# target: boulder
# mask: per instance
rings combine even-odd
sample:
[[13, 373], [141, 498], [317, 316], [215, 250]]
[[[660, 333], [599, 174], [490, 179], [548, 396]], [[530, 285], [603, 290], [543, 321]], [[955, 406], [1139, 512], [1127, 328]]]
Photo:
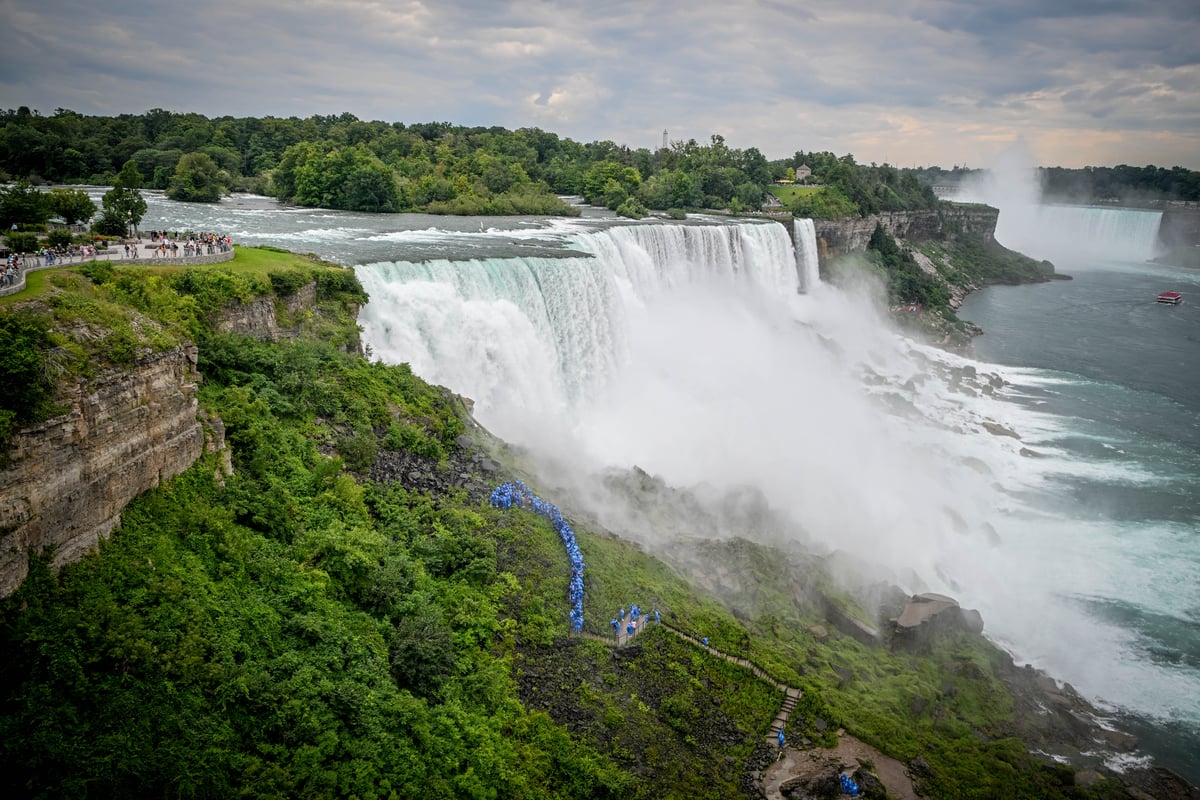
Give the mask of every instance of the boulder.
[[955, 599], [936, 593], [925, 593], [913, 596], [893, 624], [893, 643], [903, 646], [927, 646], [933, 637], [940, 633], [957, 630], [977, 634], [983, 633], [983, 620], [978, 611], [961, 608]]

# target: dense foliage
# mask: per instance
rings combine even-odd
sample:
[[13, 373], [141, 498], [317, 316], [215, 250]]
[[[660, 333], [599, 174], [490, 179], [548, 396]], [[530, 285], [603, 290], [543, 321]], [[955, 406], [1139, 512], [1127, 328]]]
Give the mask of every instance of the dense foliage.
[[940, 309], [948, 306], [949, 297], [942, 282], [921, 269], [911, 252], [902, 247], [877, 223], [868, 245], [868, 252], [882, 267], [887, 277], [889, 302], [893, 304], [915, 304]]
[[756, 208], [764, 198], [765, 187], [779, 172], [755, 149], [730, 149], [718, 135], [703, 147], [690, 139], [653, 152], [604, 141], [584, 145], [535, 128], [516, 129], [453, 126], [447, 123], [411, 124], [360, 121], [351, 114], [297, 118], [211, 118], [156, 109], [140, 115], [95, 118], [60, 109], [47, 118], [24, 107], [0, 113], [0, 171], [37, 181], [111, 183], [119, 167], [132, 160], [150, 188], [164, 189], [180, 200], [207, 200], [232, 189], [260, 191], [297, 204], [367, 211], [423, 211], [454, 214], [579, 213], [555, 195], [572, 194], [615, 209], [633, 198], [625, 207], [630, 216], [652, 209], [712, 207]]
[[806, 165], [813, 171], [807, 182], [820, 185], [818, 190], [796, 196], [790, 203], [790, 208], [796, 216], [829, 219], [856, 215], [865, 216], [884, 211], [927, 209], [936, 207], [938, 201], [931, 188], [922, 184], [911, 171], [898, 169], [889, 165], [858, 165], [850, 154], [840, 157], [828, 152], [796, 152], [792, 159], [784, 162], [790, 169]]

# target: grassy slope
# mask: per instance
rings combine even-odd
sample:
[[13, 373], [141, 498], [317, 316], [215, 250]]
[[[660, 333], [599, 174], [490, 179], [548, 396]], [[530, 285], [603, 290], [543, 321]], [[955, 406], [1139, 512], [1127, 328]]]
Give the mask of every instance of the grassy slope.
[[[119, 271], [98, 285], [69, 272], [52, 281], [55, 298], [38, 306], [61, 326], [90, 308], [96, 325], [147, 316], [170, 341], [194, 336], [201, 347], [202, 402], [224, 419], [236, 473], [223, 477], [209, 460], [134, 502], [101, 552], [51, 576], [40, 561], [18, 594], [0, 604], [0, 753], [4, 779], [25, 796], [447, 797], [729, 797], [745, 790], [745, 773], [779, 703], [778, 690], [657, 630], [622, 652], [566, 635], [567, 559], [550, 525], [527, 511], [497, 511], [450, 489], [432, 495], [362, 479], [378, 448], [401, 447], [434, 459], [451, 478], [463, 468], [457, 439], [463, 428], [451, 398], [400, 368], [370, 364], [329, 344], [331, 329], [354, 327], [345, 305], [362, 299], [338, 280], [318, 281], [320, 314], [304, 341], [271, 345], [212, 332], [208, 312], [220, 299], [243, 300], [297, 281], [269, 275], [293, 271], [306, 280], [330, 268], [269, 253], [245, 271], [211, 270], [155, 276]], [[747, 655], [779, 680], [807, 689], [788, 736], [821, 741], [839, 724], [896, 757], [927, 759], [926, 787], [933, 797], [1069, 796], [1062, 774], [1033, 760], [1008, 736], [1012, 709], [991, 671], [1000, 655], [978, 638], [954, 640], [929, 657], [891, 654], [842, 636], [813, 637], [816, 612], [795, 600], [789, 581], [815, 565], [744, 541], [703, 546], [743, 587], [732, 602], [712, 596], [632, 544], [576, 526], [586, 563], [588, 629], [603, 634], [613, 609], [635, 602], [728, 652]]]

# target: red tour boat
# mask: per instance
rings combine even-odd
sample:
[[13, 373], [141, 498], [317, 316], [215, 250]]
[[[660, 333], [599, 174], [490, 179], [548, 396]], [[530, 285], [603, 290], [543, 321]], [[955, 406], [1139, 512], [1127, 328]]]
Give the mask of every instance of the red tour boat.
[[1169, 291], [1159, 293], [1156, 300], [1157, 303], [1166, 304], [1177, 305], [1181, 303], [1183, 299], [1181, 294], [1179, 292]]

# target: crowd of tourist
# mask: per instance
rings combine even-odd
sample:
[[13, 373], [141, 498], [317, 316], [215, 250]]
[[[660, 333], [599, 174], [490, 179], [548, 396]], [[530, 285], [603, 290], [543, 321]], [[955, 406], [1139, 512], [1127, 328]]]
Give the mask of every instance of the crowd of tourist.
[[[94, 243], [73, 243], [69, 245], [53, 246], [44, 243], [33, 253], [9, 253], [0, 272], [0, 289], [16, 286], [22, 282], [21, 273], [28, 269], [70, 264], [96, 259], [98, 255], [120, 260], [123, 251], [123, 259], [194, 257], [232, 251], [232, 239], [230, 235], [205, 232], [192, 232], [150, 231], [148, 244], [141, 238], [110, 246], [106, 240], [98, 240]], [[149, 255], [139, 252], [144, 249], [152, 251]]]
[[[149, 231], [149, 235], [155, 255], [160, 258], [181, 256], [188, 257], [226, 252], [232, 248], [232, 237], [226, 234], [184, 232], [160, 231]], [[127, 253], [126, 257], [138, 258], [135, 245], [132, 257]]]
[[7, 258], [5, 266], [0, 272], [0, 288], [4, 288], [16, 284], [18, 281], [22, 264], [19, 256], [10, 254]]

